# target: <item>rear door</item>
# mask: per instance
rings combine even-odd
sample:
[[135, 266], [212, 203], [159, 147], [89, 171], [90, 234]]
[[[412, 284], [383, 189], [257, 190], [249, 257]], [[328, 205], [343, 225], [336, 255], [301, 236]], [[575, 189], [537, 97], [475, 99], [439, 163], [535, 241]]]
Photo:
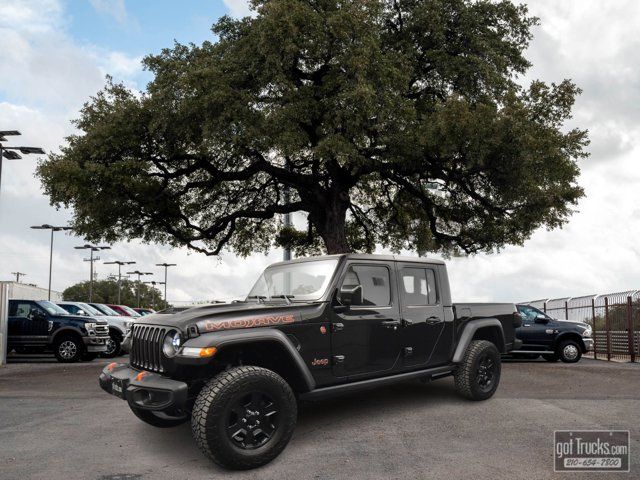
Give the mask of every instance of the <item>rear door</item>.
[[445, 323], [444, 309], [439, 292], [436, 267], [425, 264], [397, 263], [398, 285], [401, 307], [401, 315], [402, 327], [400, 339], [404, 366], [434, 365], [448, 361], [447, 349], [437, 349], [438, 342], [441, 341]]
[[366, 262], [350, 261], [345, 267], [339, 285], [341, 289], [351, 289], [361, 286], [362, 295], [345, 311], [332, 311], [332, 344], [333, 372], [336, 377], [355, 376], [362, 376], [391, 370], [396, 365], [400, 352], [399, 336], [400, 332], [400, 320], [394, 267], [393, 262]]

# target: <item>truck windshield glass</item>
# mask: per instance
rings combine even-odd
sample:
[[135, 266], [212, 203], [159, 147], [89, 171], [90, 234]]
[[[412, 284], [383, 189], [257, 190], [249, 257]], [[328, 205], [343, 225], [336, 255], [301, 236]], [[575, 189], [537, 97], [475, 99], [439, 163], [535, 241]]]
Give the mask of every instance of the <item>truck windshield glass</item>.
[[85, 303], [78, 302], [78, 304], [88, 315], [95, 316], [104, 316], [104, 314], [98, 310], [91, 306]]
[[45, 309], [49, 314], [54, 315], [69, 315], [69, 312], [68, 312], [59, 306], [49, 301], [40, 301], [39, 300], [38, 305]]
[[282, 298], [286, 297], [293, 301], [300, 301], [316, 300], [322, 297], [328, 286], [338, 263], [338, 259], [330, 259], [273, 266], [266, 269], [258, 279], [248, 296], [248, 300], [270, 300], [274, 298]]
[[131, 308], [125, 305], [120, 306], [131, 316], [134, 317], [140, 317], [141, 315], [137, 312]]

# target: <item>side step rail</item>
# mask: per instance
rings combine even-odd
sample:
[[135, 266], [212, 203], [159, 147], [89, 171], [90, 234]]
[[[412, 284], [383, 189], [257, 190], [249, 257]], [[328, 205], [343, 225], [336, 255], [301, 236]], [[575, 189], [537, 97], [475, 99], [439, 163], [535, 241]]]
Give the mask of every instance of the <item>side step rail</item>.
[[553, 354], [556, 352], [545, 350], [546, 351], [534, 350], [512, 350], [506, 353], [511, 354], [541, 354], [539, 355], [546, 354]]
[[451, 365], [409, 372], [390, 376], [364, 380], [356, 382], [320, 388], [299, 395], [301, 400], [320, 399], [326, 398], [337, 395], [369, 389], [414, 379], [425, 379], [430, 380], [444, 377], [453, 374], [455, 366]]

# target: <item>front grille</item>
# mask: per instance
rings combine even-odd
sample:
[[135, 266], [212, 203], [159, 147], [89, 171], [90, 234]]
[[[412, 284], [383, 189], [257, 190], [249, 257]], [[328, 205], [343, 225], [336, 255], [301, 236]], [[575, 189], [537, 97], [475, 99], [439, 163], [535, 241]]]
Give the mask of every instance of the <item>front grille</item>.
[[100, 324], [95, 326], [95, 330], [96, 334], [100, 335], [109, 334], [108, 325], [102, 325]]
[[130, 365], [136, 368], [157, 372], [164, 372], [162, 347], [165, 335], [169, 329], [164, 327], [137, 324], [133, 326], [131, 351], [130, 352]]

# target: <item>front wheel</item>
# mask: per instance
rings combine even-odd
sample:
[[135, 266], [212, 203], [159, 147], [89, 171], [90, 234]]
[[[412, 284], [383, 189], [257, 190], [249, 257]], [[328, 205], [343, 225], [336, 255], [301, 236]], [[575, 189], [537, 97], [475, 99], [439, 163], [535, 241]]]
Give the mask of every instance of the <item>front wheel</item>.
[[176, 416], [160, 411], [154, 411], [142, 409], [130, 406], [133, 413], [142, 421], [152, 426], [159, 428], [171, 428], [183, 424], [189, 420], [189, 416], [185, 414]]
[[64, 336], [56, 341], [54, 348], [55, 355], [58, 361], [62, 363], [73, 363], [79, 361], [82, 357], [84, 353], [84, 345], [79, 337], [72, 336]]
[[118, 335], [110, 332], [109, 337], [106, 343], [106, 351], [102, 352], [101, 356], [105, 358], [113, 358], [122, 354], [121, 341]]
[[456, 389], [460, 394], [471, 400], [484, 400], [490, 398], [495, 392], [499, 383], [501, 371], [500, 355], [495, 345], [489, 341], [481, 340], [477, 340], [471, 342], [467, 348], [463, 360], [457, 368], [454, 377]]
[[281, 453], [289, 441], [295, 427], [297, 416], [297, 406], [295, 396], [286, 381], [274, 372], [260, 367], [242, 366], [227, 370], [214, 377], [201, 391], [195, 401], [191, 423], [193, 436], [201, 450], [216, 463], [224, 467], [234, 469], [247, 469], [259, 467], [269, 462]]
[[580, 345], [576, 341], [572, 340], [566, 340], [560, 344], [558, 350], [558, 354], [561, 361], [565, 363], [575, 363], [579, 361], [582, 355]]

